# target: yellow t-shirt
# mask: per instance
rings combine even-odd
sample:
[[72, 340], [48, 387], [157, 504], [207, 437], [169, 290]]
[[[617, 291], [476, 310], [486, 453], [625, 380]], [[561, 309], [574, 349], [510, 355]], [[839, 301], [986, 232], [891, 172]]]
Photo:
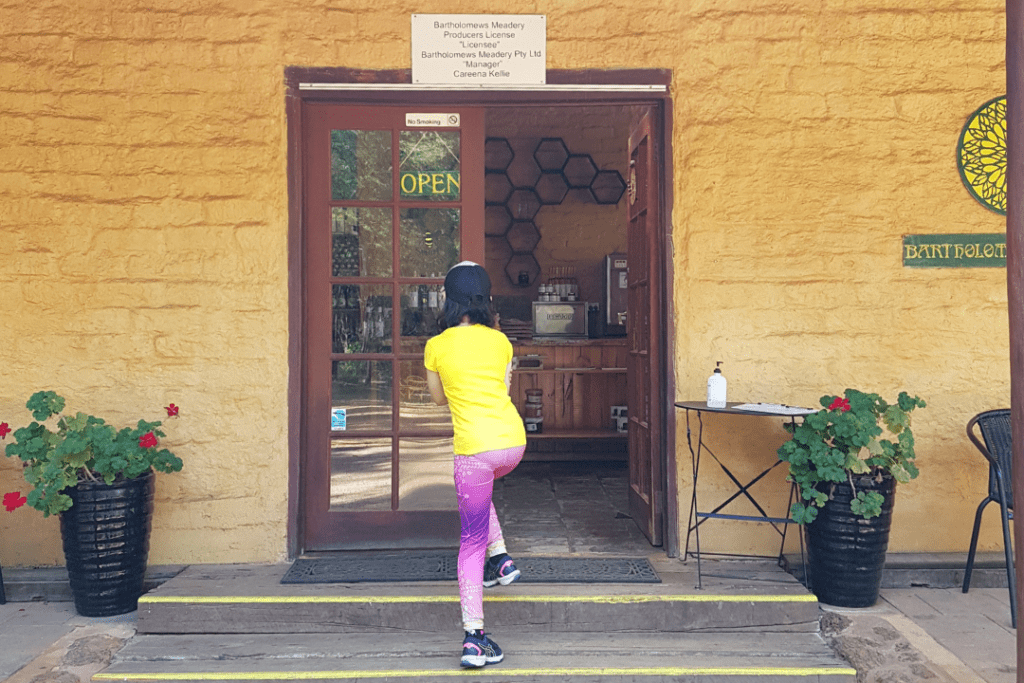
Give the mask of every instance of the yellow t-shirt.
[[512, 357], [512, 345], [502, 332], [482, 325], [450, 327], [426, 343], [424, 362], [426, 369], [439, 373], [451, 412], [454, 431], [453, 451], [457, 455], [467, 455], [525, 445], [526, 439], [524, 424], [509, 395], [505, 382], [506, 368]]

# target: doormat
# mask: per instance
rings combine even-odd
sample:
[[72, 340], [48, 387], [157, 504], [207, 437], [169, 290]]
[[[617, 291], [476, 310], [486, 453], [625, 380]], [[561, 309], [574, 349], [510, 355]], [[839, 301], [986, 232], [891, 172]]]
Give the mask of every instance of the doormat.
[[[301, 584], [424, 581], [457, 581], [457, 557], [455, 553], [425, 552], [359, 557], [302, 558], [296, 560], [281, 579], [281, 584]], [[515, 561], [522, 574], [520, 581], [528, 583], [660, 583], [661, 579], [646, 558], [618, 557], [517, 557]]]

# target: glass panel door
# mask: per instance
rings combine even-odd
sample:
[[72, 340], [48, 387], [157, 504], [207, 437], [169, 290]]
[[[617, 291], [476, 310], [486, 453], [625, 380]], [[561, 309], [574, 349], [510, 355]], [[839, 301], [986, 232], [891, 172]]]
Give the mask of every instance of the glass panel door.
[[405, 114], [423, 108], [355, 107], [316, 103], [304, 105], [303, 127], [305, 165], [304, 240], [305, 351], [303, 473], [304, 549], [431, 547], [458, 544], [457, 507], [452, 480], [451, 423], [447, 408], [433, 405], [427, 390], [422, 360], [426, 340], [439, 332], [437, 320], [443, 306], [443, 278], [448, 269], [463, 258], [483, 261], [483, 110], [446, 110], [447, 128], [407, 128]]

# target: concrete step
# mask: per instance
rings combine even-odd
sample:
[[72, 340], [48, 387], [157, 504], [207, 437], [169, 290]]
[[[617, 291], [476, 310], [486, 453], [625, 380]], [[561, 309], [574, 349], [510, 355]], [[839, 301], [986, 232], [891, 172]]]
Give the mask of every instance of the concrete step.
[[[705, 573], [699, 590], [694, 567], [670, 558], [651, 558], [662, 584], [551, 584], [519, 582], [510, 586], [484, 590], [484, 610], [488, 630], [515, 632], [756, 632], [817, 633], [819, 625], [818, 601], [792, 577], [774, 565], [751, 563], [705, 563]], [[414, 631], [433, 633], [449, 632], [460, 623], [458, 588], [455, 581], [437, 582], [320, 584], [280, 584], [288, 564], [267, 565], [193, 565], [140, 598], [137, 625], [139, 634], [386, 633]]]
[[429, 683], [452, 680], [453, 675], [480, 681], [552, 682], [693, 681], [712, 683], [815, 681], [833, 683], [854, 683], [857, 672], [833, 653], [818, 634], [764, 633], [738, 634], [621, 633], [538, 633], [519, 629], [496, 630], [492, 635], [505, 652], [505, 661], [481, 669], [465, 670], [459, 666], [462, 633], [450, 626], [441, 633], [403, 631], [384, 634], [324, 634], [137, 636], [119, 653], [107, 669], [91, 678], [93, 682], [118, 681], [340, 681], [414, 680]]
[[[882, 588], [954, 588], [962, 585], [967, 553], [889, 553], [883, 575]], [[2, 571], [7, 600], [11, 602], [60, 602], [73, 600], [66, 569], [62, 567], [3, 567]], [[1006, 588], [1008, 580], [1003, 552], [978, 553], [972, 578], [971, 588]], [[179, 573], [186, 567], [182, 565], [155, 565], [147, 568], [145, 589], [150, 591]], [[787, 553], [784, 559], [789, 572], [799, 581], [802, 575], [800, 553]]]

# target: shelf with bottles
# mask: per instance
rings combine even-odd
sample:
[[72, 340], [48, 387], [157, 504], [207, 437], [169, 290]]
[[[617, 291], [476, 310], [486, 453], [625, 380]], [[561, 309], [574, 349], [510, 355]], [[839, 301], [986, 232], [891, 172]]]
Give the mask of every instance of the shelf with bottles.
[[401, 335], [407, 337], [431, 337], [441, 332], [438, 320], [443, 308], [443, 283], [430, 283], [428, 284], [414, 284], [402, 285], [400, 301], [401, 305]]
[[557, 266], [549, 269], [549, 276], [546, 282], [538, 286], [538, 301], [542, 302], [577, 301], [580, 293], [579, 285], [575, 277], [575, 266]]

